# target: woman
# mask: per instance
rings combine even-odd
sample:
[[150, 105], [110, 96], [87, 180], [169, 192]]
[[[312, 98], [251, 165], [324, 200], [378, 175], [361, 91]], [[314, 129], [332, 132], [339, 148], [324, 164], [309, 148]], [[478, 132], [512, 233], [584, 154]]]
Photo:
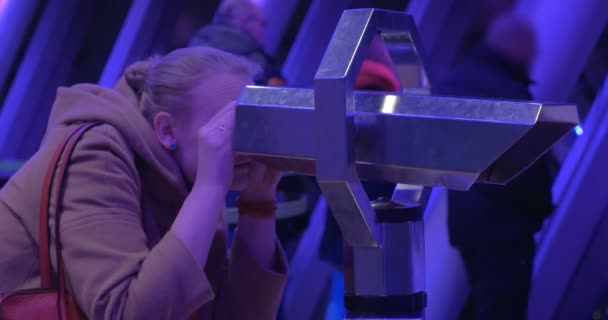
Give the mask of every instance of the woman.
[[[201, 319], [274, 319], [285, 283], [287, 268], [284, 256], [275, 236], [274, 210], [275, 190], [281, 174], [233, 154], [234, 103], [243, 87], [252, 83], [255, 70], [242, 58], [206, 46], [175, 50], [168, 55], [133, 64], [113, 90], [93, 85], [76, 85], [70, 88], [60, 88], [50, 116], [47, 132], [40, 149], [0, 192], [0, 291], [38, 287], [38, 211], [42, 178], [59, 141], [70, 131], [83, 122], [102, 122], [84, 135], [73, 154], [65, 183], [60, 222], [62, 253], [70, 289], [83, 312], [91, 319], [184, 319], [201, 307]], [[228, 263], [226, 227], [223, 220], [224, 198], [229, 189], [240, 191], [240, 220]]]

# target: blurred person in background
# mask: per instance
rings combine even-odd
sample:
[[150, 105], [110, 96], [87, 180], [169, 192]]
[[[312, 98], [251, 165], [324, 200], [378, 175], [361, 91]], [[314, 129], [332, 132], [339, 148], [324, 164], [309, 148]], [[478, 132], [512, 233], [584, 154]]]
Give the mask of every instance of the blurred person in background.
[[[552, 213], [550, 155], [546, 155], [506, 186], [490, 185], [475, 185], [467, 192], [450, 191], [448, 225], [451, 244], [459, 250], [463, 258], [471, 288], [470, 301], [461, 319], [526, 319], [533, 263], [536, 251], [534, 235], [541, 227], [545, 218]], [[475, 98], [523, 100], [533, 100], [529, 88], [532, 83], [529, 72], [536, 55], [537, 47], [535, 31], [529, 22], [513, 13], [508, 12], [498, 16], [490, 14], [490, 18], [495, 18], [476, 43], [470, 45], [450, 71], [440, 77], [432, 86], [432, 93], [436, 95]], [[497, 6], [505, 1], [497, 1]]]
[[262, 67], [262, 71], [255, 79], [256, 85], [281, 86], [286, 84], [273, 58], [266, 53], [265, 46], [265, 40], [267, 21], [264, 9], [249, 0], [224, 0], [220, 5], [211, 24], [203, 27], [190, 41], [190, 46], [197, 46], [201, 45], [213, 47], [242, 56]]

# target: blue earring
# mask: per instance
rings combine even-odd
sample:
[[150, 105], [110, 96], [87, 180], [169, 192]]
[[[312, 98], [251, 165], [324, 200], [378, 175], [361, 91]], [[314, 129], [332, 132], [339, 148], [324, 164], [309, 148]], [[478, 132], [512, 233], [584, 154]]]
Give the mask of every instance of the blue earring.
[[177, 149], [177, 145], [176, 143], [172, 143], [170, 146], [170, 149], [174, 151], [175, 150]]

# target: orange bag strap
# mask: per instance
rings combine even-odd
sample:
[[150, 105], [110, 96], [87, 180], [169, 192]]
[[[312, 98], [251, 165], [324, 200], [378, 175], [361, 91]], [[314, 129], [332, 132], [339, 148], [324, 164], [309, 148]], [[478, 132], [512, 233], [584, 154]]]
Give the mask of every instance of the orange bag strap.
[[[46, 289], [52, 289], [52, 268], [50, 260], [49, 215], [50, 200], [53, 181], [56, 178], [59, 189], [56, 195], [55, 203], [56, 207], [55, 228], [55, 246], [59, 279], [58, 284], [59, 285], [58, 292], [59, 296], [58, 303], [58, 310], [60, 317], [67, 316], [77, 311], [65, 309], [72, 307], [67, 300], [69, 297], [66, 280], [64, 264], [61, 255], [61, 247], [59, 230], [62, 193], [61, 189], [70, 158], [78, 141], [88, 131], [101, 123], [86, 123], [73, 130], [62, 141], [53, 155], [47, 171], [43, 185], [40, 208], [40, 222], [39, 235], [40, 239], [39, 252], [40, 262], [41, 288]], [[199, 318], [199, 311], [195, 311], [188, 319], [195, 320]], [[55, 177], [56, 170], [59, 170], [57, 177]]]

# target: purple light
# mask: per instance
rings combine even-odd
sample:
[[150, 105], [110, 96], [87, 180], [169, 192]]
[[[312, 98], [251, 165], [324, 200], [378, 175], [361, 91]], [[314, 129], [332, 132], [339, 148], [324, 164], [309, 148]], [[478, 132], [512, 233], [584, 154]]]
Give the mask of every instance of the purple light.
[[7, 7], [8, 5], [8, 0], [0, 0], [0, 15], [2, 15]]

